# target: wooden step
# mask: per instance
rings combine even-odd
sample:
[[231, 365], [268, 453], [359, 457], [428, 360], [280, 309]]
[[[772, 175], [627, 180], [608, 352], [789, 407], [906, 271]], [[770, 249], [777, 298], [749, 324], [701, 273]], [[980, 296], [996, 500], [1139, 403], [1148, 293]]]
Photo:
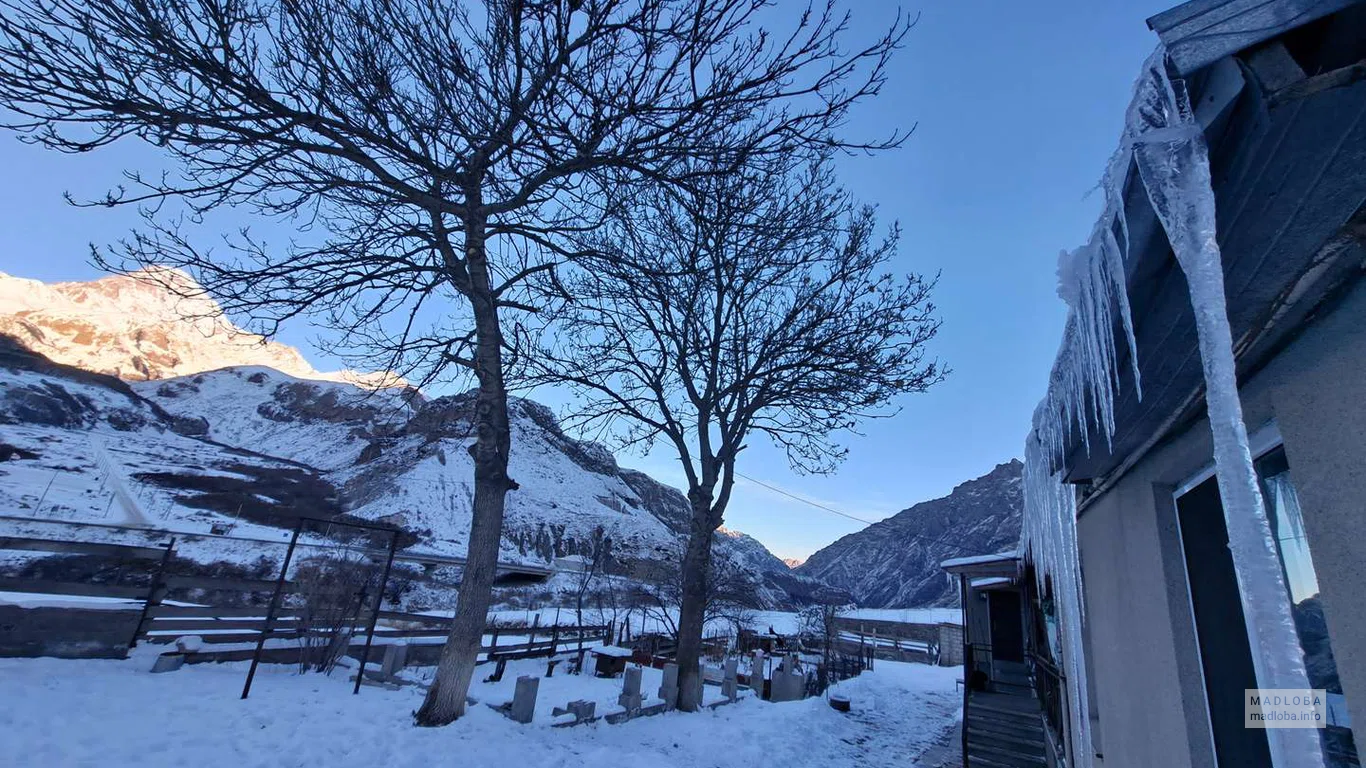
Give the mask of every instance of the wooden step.
[[1018, 745], [1022, 750], [1029, 751], [1038, 750], [1041, 754], [1045, 744], [1042, 728], [1036, 733], [1026, 734], [997, 730], [990, 730], [980, 727], [975, 724], [970, 724], [968, 728], [968, 736], [970, 741], [977, 739], [994, 740], [1007, 744]]
[[1036, 700], [1026, 699], [1018, 704], [1013, 703], [1009, 704], [995, 700], [980, 700], [975, 698], [970, 699], [967, 706], [969, 711], [992, 713], [1010, 717], [1037, 717], [1042, 711]]
[[1015, 724], [982, 722], [982, 720], [967, 720], [967, 730], [981, 732], [985, 734], [1001, 734], [1012, 738], [1035, 742], [1044, 741], [1044, 727], [1031, 727], [1013, 726]]
[[990, 732], [1003, 733], [1020, 738], [1033, 739], [1042, 739], [1044, 732], [1044, 726], [1042, 718], [1026, 721], [986, 717], [970, 714], [964, 721], [967, 728]]
[[978, 753], [969, 751], [968, 764], [971, 768], [1046, 768], [1047, 764], [1043, 758], [1013, 757]]
[[1006, 722], [1031, 723], [1042, 718], [1041, 711], [1029, 711], [1007, 710], [992, 707], [969, 704], [967, 711], [967, 715]]
[[974, 749], [1033, 757], [1044, 757], [1044, 746], [1041, 741], [1037, 742], [1007, 738], [994, 734], [975, 734], [969, 733], [969, 740], [970, 750]]
[[969, 741], [968, 757], [970, 766], [990, 766], [994, 768], [1042, 768], [1047, 765], [1042, 754], [1037, 755], [1021, 753], [1011, 750], [994, 748], [988, 745], [976, 744]]

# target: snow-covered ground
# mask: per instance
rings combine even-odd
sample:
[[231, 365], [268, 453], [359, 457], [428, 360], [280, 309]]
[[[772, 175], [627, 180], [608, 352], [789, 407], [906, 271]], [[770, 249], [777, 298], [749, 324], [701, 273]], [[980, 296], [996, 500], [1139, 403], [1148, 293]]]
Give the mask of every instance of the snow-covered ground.
[[[352, 697], [346, 674], [298, 676], [290, 666], [262, 666], [248, 701], [238, 700], [246, 664], [197, 665], [159, 676], [148, 673], [153, 657], [144, 648], [127, 661], [73, 661], [50, 659], [2, 659], [0, 666], [5, 691], [0, 700], [0, 765], [139, 766], [424, 766], [448, 763], [475, 766], [699, 766], [749, 768], [759, 765], [918, 766], [917, 756], [943, 737], [958, 719], [960, 699], [953, 684], [961, 669], [879, 662], [875, 670], [838, 686], [852, 698], [852, 713], [838, 714], [820, 698], [780, 705], [749, 699], [695, 715], [673, 713], [611, 726], [604, 722], [571, 728], [552, 728], [551, 708], [574, 699], [597, 700], [599, 714], [614, 711], [621, 681], [559, 674], [541, 681], [535, 722], [518, 725], [480, 703], [456, 724], [440, 729], [414, 729], [409, 714], [421, 703], [422, 691], [414, 685], [395, 691], [368, 687]], [[512, 662], [501, 684], [476, 683], [471, 694], [489, 704], [509, 700], [518, 674], [544, 674], [543, 662]], [[659, 672], [646, 669], [642, 690], [649, 697], [659, 686]], [[708, 687], [710, 701], [719, 689]]]

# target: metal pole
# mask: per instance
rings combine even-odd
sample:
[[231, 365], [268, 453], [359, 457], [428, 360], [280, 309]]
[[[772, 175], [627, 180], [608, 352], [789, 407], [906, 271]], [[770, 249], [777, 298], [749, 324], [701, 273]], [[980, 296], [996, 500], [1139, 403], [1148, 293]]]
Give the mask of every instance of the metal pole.
[[961, 735], [962, 764], [964, 768], [969, 768], [969, 741], [968, 737], [969, 725], [969, 713], [971, 673], [973, 668], [972, 647], [969, 641], [967, 607], [967, 585], [966, 576], [960, 573], [960, 621], [962, 622], [964, 658], [963, 705], [963, 721]]
[[247, 699], [260, 659], [266, 640], [271, 631], [277, 613], [289, 566], [305, 521], [301, 518], [297, 523], [293, 533], [274, 589], [264, 625], [258, 639], [244, 687], [240, 699]]
[[154, 605], [160, 605], [161, 597], [157, 594], [164, 580], [164, 573], [169, 560], [172, 554], [176, 540], [173, 536], [166, 546], [166, 551], [162, 557], [157, 571], [153, 577], [147, 597], [144, 601], [144, 606], [133, 636], [128, 645], [130, 649], [135, 647], [144, 630], [150, 610]]
[[359, 692], [372, 645], [373, 634], [382, 605], [385, 588], [396, 552], [397, 544], [397, 531], [391, 534], [391, 542], [384, 570], [376, 597], [375, 608], [371, 615], [368, 627], [366, 640], [360, 666], [353, 691], [353, 695]]
[[54, 471], [54, 473], [34, 508], [34, 515], [36, 516], [40, 511], [47, 494], [55, 481], [59, 471]]

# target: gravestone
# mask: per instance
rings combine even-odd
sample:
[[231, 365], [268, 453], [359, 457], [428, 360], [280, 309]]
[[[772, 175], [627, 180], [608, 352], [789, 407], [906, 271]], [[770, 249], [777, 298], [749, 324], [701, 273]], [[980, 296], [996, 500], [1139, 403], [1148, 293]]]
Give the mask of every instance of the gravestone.
[[678, 692], [678, 665], [674, 663], [669, 663], [664, 666], [662, 683], [657, 694], [664, 702], [664, 707], [667, 712], [676, 708]]
[[528, 724], [532, 722], [540, 679], [532, 676], [520, 676], [517, 680], [513, 700], [509, 712], [509, 717], [519, 723]]
[[633, 713], [639, 710], [642, 704], [641, 685], [642, 669], [637, 666], [626, 668], [623, 678], [623, 690], [618, 699], [618, 703], [629, 713]]
[[757, 698], [763, 699], [764, 690], [764, 654], [762, 650], [756, 650], [753, 654], [751, 664], [751, 669], [749, 681], [750, 688], [755, 691]]
[[577, 725], [591, 720], [595, 717], [596, 702], [584, 700], [576, 700], [568, 703], [566, 707], [556, 707], [552, 709], [552, 714], [557, 717], [567, 714], [572, 714], [574, 719], [572, 724]]
[[733, 702], [738, 699], [738, 665], [739, 661], [738, 657], [731, 657], [725, 661], [723, 668], [722, 693], [729, 701]]
[[380, 679], [386, 681], [393, 680], [406, 666], [407, 643], [400, 642], [386, 645], [380, 671]]
[[780, 702], [795, 701], [804, 698], [806, 685], [805, 675], [797, 669], [797, 661], [795, 655], [788, 655], [774, 672], [771, 683], [770, 700], [774, 702]]

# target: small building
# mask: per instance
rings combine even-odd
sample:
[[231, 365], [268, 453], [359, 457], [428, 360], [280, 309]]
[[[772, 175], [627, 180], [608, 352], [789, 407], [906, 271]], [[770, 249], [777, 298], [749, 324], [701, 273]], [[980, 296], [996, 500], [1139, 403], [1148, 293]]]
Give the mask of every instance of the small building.
[[594, 672], [596, 677], [612, 678], [624, 673], [635, 652], [631, 649], [614, 646], [599, 646], [590, 649], [595, 661]]
[[1048, 687], [1041, 690], [1036, 684], [1041, 664], [1047, 664], [1047, 652], [1040, 654], [1026, 632], [1038, 607], [1037, 597], [1027, 590], [1020, 552], [1010, 552], [945, 560], [940, 566], [959, 581], [963, 620], [961, 656], [964, 668], [964, 695], [962, 752], [965, 766], [989, 765], [1040, 766], [1061, 753], [1057, 745], [1045, 741], [1046, 704], [1058, 704], [1056, 681], [1039, 681]]

